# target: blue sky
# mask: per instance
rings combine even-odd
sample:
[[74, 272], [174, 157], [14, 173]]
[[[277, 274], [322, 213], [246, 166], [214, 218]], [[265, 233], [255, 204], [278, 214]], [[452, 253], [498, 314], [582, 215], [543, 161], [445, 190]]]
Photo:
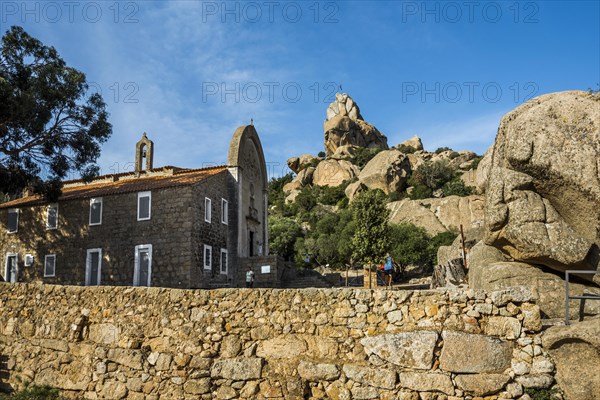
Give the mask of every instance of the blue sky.
[[135, 143], [145, 131], [155, 143], [155, 166], [168, 165], [195, 167], [226, 162], [228, 145], [235, 128], [253, 120], [261, 138], [272, 177], [286, 172], [286, 158], [305, 153], [316, 154], [323, 149], [323, 124], [327, 107], [339, 85], [359, 103], [363, 117], [387, 135], [390, 147], [418, 134], [429, 151], [444, 146], [483, 153], [492, 144], [502, 115], [532, 97], [556, 91], [596, 88], [600, 80], [600, 1], [289, 1], [223, 2], [177, 0], [165, 1], [3, 1], [0, 5], [0, 27], [3, 33], [10, 25], [19, 25], [46, 44], [55, 46], [67, 63], [85, 72], [94, 89], [101, 91], [110, 111], [114, 134], [106, 144], [99, 162], [103, 173], [131, 170]]

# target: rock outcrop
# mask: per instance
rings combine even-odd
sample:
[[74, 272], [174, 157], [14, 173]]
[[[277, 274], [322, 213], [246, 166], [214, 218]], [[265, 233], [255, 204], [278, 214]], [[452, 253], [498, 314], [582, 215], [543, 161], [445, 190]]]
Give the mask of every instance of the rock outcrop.
[[309, 154], [303, 154], [303, 155], [296, 157], [289, 158], [287, 161], [288, 166], [293, 172], [298, 173], [305, 168], [310, 165], [317, 160], [320, 160], [320, 158]]
[[387, 194], [403, 190], [406, 186], [406, 182], [411, 172], [410, 163], [407, 157], [401, 152], [397, 150], [387, 150], [380, 152], [367, 163], [360, 172], [359, 177], [359, 181], [369, 189], [379, 189], [383, 191]]
[[407, 147], [411, 147], [416, 151], [424, 150], [423, 144], [419, 136], [415, 135], [409, 139], [399, 144], [397, 147], [401, 147], [405, 146]]
[[596, 270], [600, 265], [600, 95], [577, 91], [570, 91], [541, 96], [522, 105], [504, 116], [499, 127], [491, 158], [491, 163], [487, 176], [486, 205], [486, 231], [485, 242], [500, 249], [516, 261], [544, 265], [559, 271], [581, 268]]
[[434, 235], [443, 232], [451, 230], [458, 230], [462, 223], [464, 230], [475, 229], [483, 226], [484, 218], [484, 208], [485, 202], [483, 196], [470, 196], [464, 197], [454, 196], [450, 196], [445, 198], [416, 200], [404, 199], [400, 201], [389, 203], [388, 207], [391, 211], [390, 218], [390, 222], [398, 224], [403, 223], [410, 223], [425, 228], [430, 235]]
[[542, 336], [542, 343], [543, 347], [554, 361], [556, 372], [555, 379], [562, 390], [566, 400], [586, 399], [591, 400], [600, 400], [600, 319], [597, 318], [568, 326], [558, 326], [549, 328]]
[[387, 138], [372, 125], [364, 121], [360, 113], [358, 106], [349, 95], [337, 93], [335, 102], [331, 103], [327, 111], [327, 118], [324, 124], [324, 128], [325, 138], [324, 142], [327, 156], [335, 154], [338, 147], [350, 145], [371, 148], [375, 148], [388, 149]]
[[312, 181], [314, 185], [321, 186], [339, 186], [345, 181], [356, 177], [361, 171], [354, 165], [348, 161], [344, 160], [327, 159], [320, 162], [317, 166], [314, 172]]

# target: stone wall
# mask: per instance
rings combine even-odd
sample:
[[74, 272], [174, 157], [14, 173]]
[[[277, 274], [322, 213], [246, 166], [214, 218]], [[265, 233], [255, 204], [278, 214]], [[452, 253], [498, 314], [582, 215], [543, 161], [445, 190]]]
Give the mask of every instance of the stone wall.
[[120, 399], [194, 399], [269, 398], [292, 399], [315, 398], [348, 399], [470, 399], [474, 397], [517, 399], [526, 387], [545, 388], [554, 385], [554, 365], [541, 347], [539, 310], [530, 292], [520, 287], [495, 292], [438, 290], [416, 291], [393, 291], [378, 289], [222, 289], [210, 291], [155, 288], [77, 287], [30, 284], [0, 284], [0, 378], [5, 386], [20, 387], [26, 380], [58, 387], [69, 397]]

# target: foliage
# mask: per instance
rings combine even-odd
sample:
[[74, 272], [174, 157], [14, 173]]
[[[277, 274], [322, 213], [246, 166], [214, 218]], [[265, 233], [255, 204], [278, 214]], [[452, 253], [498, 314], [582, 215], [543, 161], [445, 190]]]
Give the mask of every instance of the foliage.
[[51, 388], [47, 386], [27, 385], [24, 389], [18, 392], [12, 393], [10, 395], [6, 394], [0, 394], [0, 400], [61, 400], [64, 398], [60, 396], [59, 390]]
[[432, 266], [438, 263], [437, 254], [439, 247], [444, 246], [448, 246], [452, 244], [457, 237], [458, 233], [454, 231], [446, 231], [437, 234], [430, 239], [428, 247], [428, 257], [429, 261]]
[[285, 185], [293, 180], [294, 174], [290, 172], [290, 173], [278, 178], [273, 178], [269, 181], [268, 186], [268, 202], [269, 206], [276, 206], [282, 208], [285, 200], [285, 195], [283, 191], [283, 188]]
[[436, 155], [437, 154], [439, 154], [446, 151], [454, 151], [451, 148], [447, 147], [440, 147], [435, 150]]
[[416, 150], [413, 146], [402, 144], [399, 145], [395, 148], [404, 154], [411, 154], [417, 151]]
[[294, 220], [290, 218], [274, 216], [269, 215], [268, 228], [270, 240], [270, 250], [288, 260], [292, 259], [294, 252], [294, 244], [297, 238], [301, 236], [302, 231], [300, 225]]
[[525, 388], [525, 394], [529, 395], [532, 400], [552, 400], [556, 398], [557, 391], [553, 389], [543, 388]]
[[326, 153], [322, 151], [321, 150], [318, 154], [318, 157], [324, 159], [326, 157]]
[[414, 200], [430, 198], [433, 196], [433, 192], [431, 189], [424, 185], [420, 184], [413, 185], [413, 189], [409, 196], [411, 198], [410, 199]]
[[462, 196], [468, 196], [474, 193], [474, 188], [465, 185], [461, 178], [458, 175], [448, 182], [446, 182], [442, 188], [444, 196], [449, 196], [453, 195]]
[[483, 156], [478, 156], [474, 158], [471, 163], [471, 169], [475, 170], [477, 169], [479, 164], [483, 158]]
[[402, 193], [398, 192], [390, 192], [387, 197], [388, 201], [391, 202], [398, 201], [404, 198], [405, 197], [405, 193], [403, 191]]
[[447, 182], [453, 179], [455, 175], [455, 171], [449, 164], [447, 160], [437, 160], [432, 162], [427, 162], [419, 166], [413, 173], [408, 182], [412, 186], [423, 185], [434, 191], [442, 187]]
[[30, 187], [37, 193], [43, 194], [50, 200], [55, 200], [60, 195], [61, 181], [71, 171], [76, 171], [85, 179], [90, 179], [99, 172], [96, 162], [100, 154], [100, 145], [106, 141], [112, 132], [105, 103], [98, 93], [87, 95], [89, 87], [84, 73], [68, 66], [53, 47], [48, 47], [26, 33], [21, 27], [12, 26], [2, 38], [0, 46], [0, 142], [0, 192], [16, 194], [26, 187]]
[[353, 201], [350, 207], [353, 213], [356, 224], [356, 229], [352, 238], [353, 254], [353, 258], [358, 261], [371, 264], [378, 263], [383, 259], [387, 250], [389, 241], [389, 229], [388, 225], [389, 211], [386, 207], [386, 195], [380, 190], [361, 192]]
[[410, 265], [424, 265], [429, 264], [430, 259], [429, 254], [429, 238], [425, 229], [408, 223], [396, 225], [390, 225], [390, 253], [395, 261], [403, 266]]
[[348, 160], [353, 164], [357, 166], [362, 169], [375, 155], [376, 155], [383, 150], [379, 148], [373, 148], [357, 147], [353, 156]]

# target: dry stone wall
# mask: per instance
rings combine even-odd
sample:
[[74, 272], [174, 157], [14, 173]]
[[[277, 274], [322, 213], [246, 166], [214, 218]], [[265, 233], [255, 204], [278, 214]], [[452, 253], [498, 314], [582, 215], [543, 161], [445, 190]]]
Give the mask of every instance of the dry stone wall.
[[541, 347], [539, 310], [530, 291], [521, 287], [488, 293], [471, 290], [388, 291], [379, 289], [222, 289], [210, 291], [155, 288], [77, 287], [34, 284], [0, 284], [0, 379], [5, 387], [19, 388], [26, 381], [58, 387], [69, 397], [91, 399], [201, 399], [264, 398], [295, 399], [313, 398], [348, 399], [474, 399], [482, 395], [489, 399], [518, 399], [526, 388], [546, 388], [554, 385], [554, 365]]

